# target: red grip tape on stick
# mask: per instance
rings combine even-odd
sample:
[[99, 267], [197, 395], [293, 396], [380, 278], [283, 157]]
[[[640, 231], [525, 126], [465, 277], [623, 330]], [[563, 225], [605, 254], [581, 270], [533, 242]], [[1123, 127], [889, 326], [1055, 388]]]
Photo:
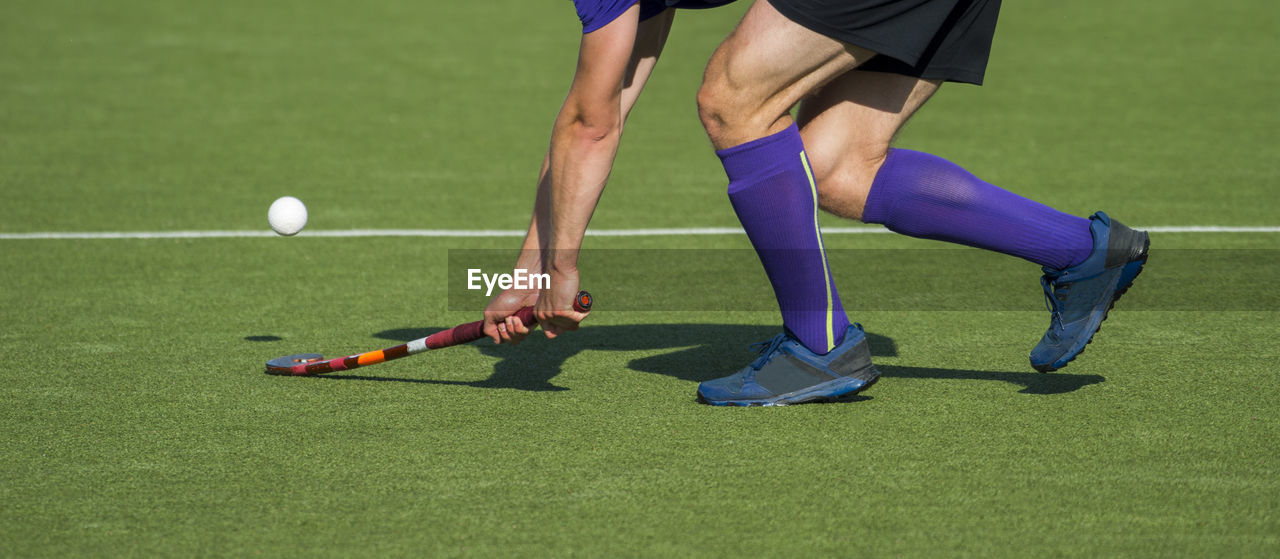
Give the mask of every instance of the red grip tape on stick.
[[[457, 326], [427, 337], [425, 342], [428, 349], [436, 349], [468, 343], [485, 337], [483, 330], [483, 320]], [[577, 312], [584, 313], [590, 310], [593, 300], [591, 295], [585, 291], [580, 291], [575, 297], [572, 307]], [[538, 322], [534, 316], [534, 307], [523, 307], [514, 314], [526, 327], [533, 328]]]

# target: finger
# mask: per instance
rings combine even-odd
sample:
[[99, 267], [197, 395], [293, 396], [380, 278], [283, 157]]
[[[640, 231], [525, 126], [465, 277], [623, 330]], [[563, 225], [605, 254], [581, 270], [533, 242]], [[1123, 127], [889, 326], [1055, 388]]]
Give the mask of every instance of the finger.
[[499, 333], [503, 342], [513, 344], [510, 332], [505, 323], [499, 323], [497, 327]]
[[561, 330], [557, 325], [551, 322], [547, 322], [542, 324], [543, 331], [548, 339], [554, 339], [560, 334]]
[[525, 334], [520, 332], [515, 326], [518, 324], [518, 319], [513, 321], [514, 316], [508, 316], [503, 325], [503, 330], [505, 334], [505, 340], [511, 345], [517, 345], [525, 338]]
[[482, 332], [496, 344], [501, 343], [498, 327], [494, 322], [490, 322], [486, 319], [482, 327]]
[[508, 330], [518, 334], [525, 335], [530, 332], [530, 328], [526, 327], [518, 316], [513, 315], [507, 318]]
[[567, 317], [559, 317], [552, 322], [559, 334], [560, 333], [571, 331], [575, 331], [579, 329], [578, 323]]

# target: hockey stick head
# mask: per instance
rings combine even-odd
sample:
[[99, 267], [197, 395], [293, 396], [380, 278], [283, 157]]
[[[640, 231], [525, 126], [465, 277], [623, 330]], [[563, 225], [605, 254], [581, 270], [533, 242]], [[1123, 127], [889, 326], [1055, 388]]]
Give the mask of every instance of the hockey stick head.
[[294, 367], [324, 360], [324, 358], [321, 354], [311, 353], [306, 354], [298, 354], [280, 357], [271, 360], [266, 363], [266, 373], [277, 375], [295, 375]]

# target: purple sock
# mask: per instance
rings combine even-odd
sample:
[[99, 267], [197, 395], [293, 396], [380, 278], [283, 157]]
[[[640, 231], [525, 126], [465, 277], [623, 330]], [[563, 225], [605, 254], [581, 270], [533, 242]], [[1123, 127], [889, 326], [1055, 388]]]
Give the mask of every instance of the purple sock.
[[866, 201], [862, 221], [883, 224], [893, 231], [910, 236], [952, 242], [1013, 255], [1050, 268], [1063, 269], [1083, 262], [1094, 248], [1089, 219], [1069, 215], [984, 182], [957, 165], [934, 155], [903, 149], [893, 149], [876, 175]]
[[807, 348], [819, 354], [825, 354], [842, 342], [849, 322], [830, 274], [817, 221], [817, 195], [798, 129], [794, 124], [782, 132], [717, 152], [729, 178], [728, 195], [738, 217], [759, 256], [774, 290], [786, 328]]

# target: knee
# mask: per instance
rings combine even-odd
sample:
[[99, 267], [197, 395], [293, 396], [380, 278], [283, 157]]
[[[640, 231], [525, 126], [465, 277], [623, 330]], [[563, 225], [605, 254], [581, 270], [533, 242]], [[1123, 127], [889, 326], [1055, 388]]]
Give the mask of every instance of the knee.
[[729, 146], [723, 146], [721, 141], [733, 127], [730, 123], [736, 119], [736, 115], [739, 109], [733, 106], [733, 98], [732, 89], [724, 79], [708, 72], [697, 93], [696, 101], [699, 118], [706, 132], [718, 149]]
[[763, 103], [755, 98], [753, 92], [737, 83], [724, 70], [709, 67], [697, 94], [697, 105], [699, 117], [705, 130], [717, 149], [724, 149], [766, 135], [769, 123], [758, 122]]

